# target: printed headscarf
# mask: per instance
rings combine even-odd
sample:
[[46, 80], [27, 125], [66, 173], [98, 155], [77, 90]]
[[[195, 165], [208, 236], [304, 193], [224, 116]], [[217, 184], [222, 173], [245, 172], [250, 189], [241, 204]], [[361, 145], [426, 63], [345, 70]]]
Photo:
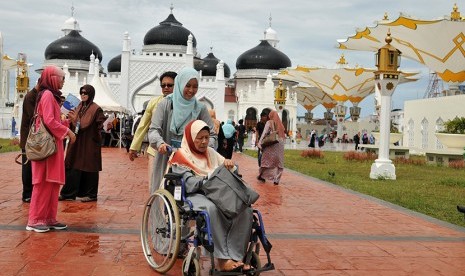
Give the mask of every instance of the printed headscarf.
[[195, 69], [191, 68], [183, 68], [178, 74], [175, 79], [173, 93], [167, 96], [172, 99], [173, 105], [172, 120], [171, 118], [170, 130], [173, 134], [178, 135], [182, 135], [184, 131], [185, 126], [191, 121], [197, 119], [200, 113], [202, 106], [202, 104], [197, 100], [195, 96], [188, 100], [183, 97], [183, 91], [186, 85], [191, 79], [196, 79], [199, 83], [199, 74]]
[[200, 176], [206, 176], [213, 171], [219, 166], [224, 163], [224, 157], [220, 156], [212, 147], [208, 147], [206, 152], [202, 153], [195, 148], [194, 140], [201, 130], [206, 130], [210, 132], [208, 125], [203, 120], [195, 120], [186, 125], [182, 141], [181, 146], [172, 156], [169, 161], [170, 165], [176, 164], [175, 165], [186, 168], [193, 171], [194, 174]]

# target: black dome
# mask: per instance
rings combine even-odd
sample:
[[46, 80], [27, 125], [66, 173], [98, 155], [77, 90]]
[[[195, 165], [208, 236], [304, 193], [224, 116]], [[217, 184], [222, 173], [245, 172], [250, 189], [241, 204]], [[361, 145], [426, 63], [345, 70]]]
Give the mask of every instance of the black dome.
[[101, 62], [103, 58], [102, 54], [99, 48], [95, 45], [80, 35], [78, 31], [72, 30], [69, 34], [55, 41], [48, 45], [45, 51], [45, 60], [55, 59], [59, 59], [80, 60], [90, 61], [90, 55], [93, 53]]
[[236, 62], [236, 69], [272, 69], [277, 70], [283, 68], [291, 67], [291, 62], [287, 55], [286, 55], [269, 44], [269, 42], [263, 39], [260, 44], [253, 48], [245, 52], [239, 56]]
[[187, 46], [188, 35], [192, 34], [193, 38], [193, 47], [196, 47], [196, 40], [194, 35], [187, 29], [183, 27], [181, 23], [176, 20], [173, 14], [171, 14], [163, 21], [159, 23], [161, 24], [153, 28], [148, 31], [144, 38], [144, 45], [162, 44], [173, 45], [183, 45]]
[[107, 66], [108, 72], [121, 72], [121, 59], [122, 55], [121, 54], [117, 56], [116, 56], [110, 60]]
[[[202, 76], [216, 76], [216, 67], [220, 60], [220, 59], [216, 58], [213, 53], [209, 53], [205, 58], [201, 59], [198, 60], [194, 59], [194, 68], [198, 71], [202, 70]], [[224, 76], [227, 78], [231, 77], [230, 76], [230, 70], [229, 66], [225, 63], [224, 64]]]

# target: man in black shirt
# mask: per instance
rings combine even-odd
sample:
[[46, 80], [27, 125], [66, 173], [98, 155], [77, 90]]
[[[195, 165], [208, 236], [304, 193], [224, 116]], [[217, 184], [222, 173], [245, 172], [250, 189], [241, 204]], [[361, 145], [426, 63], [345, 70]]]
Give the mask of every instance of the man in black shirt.
[[238, 145], [240, 153], [241, 152], [243, 152], [243, 148], [245, 136], [246, 130], [245, 126], [243, 124], [243, 119], [241, 119], [238, 121], [239, 125], [237, 127], [238, 141]]
[[36, 102], [39, 86], [37, 85], [27, 93], [24, 98], [23, 105], [23, 109], [20, 130], [20, 146], [22, 153], [22, 180], [23, 186], [22, 197], [22, 201], [26, 203], [30, 203], [33, 188], [32, 181], [32, 173], [31, 162], [27, 160], [25, 153], [25, 146], [30, 127], [32, 117], [34, 116]]
[[261, 117], [259, 122], [257, 123], [256, 128], [257, 134], [256, 139], [256, 143], [255, 141], [258, 151], [258, 162], [259, 168], [261, 165], [261, 157], [262, 153], [260, 149], [259, 147], [258, 149], [258, 144], [263, 131], [266, 123], [269, 120], [268, 115], [271, 110], [268, 108], [264, 108], [266, 109], [263, 109], [260, 115]]

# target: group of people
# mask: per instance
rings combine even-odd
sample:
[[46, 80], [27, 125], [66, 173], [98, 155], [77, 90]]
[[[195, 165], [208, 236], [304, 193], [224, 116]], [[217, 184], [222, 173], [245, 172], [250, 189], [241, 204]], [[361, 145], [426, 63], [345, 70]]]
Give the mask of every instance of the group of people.
[[[149, 189], [151, 193], [160, 188], [165, 173], [170, 169], [181, 172], [186, 180], [189, 198], [193, 203], [195, 209], [207, 208], [213, 225], [214, 255], [218, 262], [220, 270], [228, 271], [249, 268], [243, 261], [247, 244], [250, 237], [252, 218], [252, 209], [248, 208], [234, 218], [228, 218], [221, 213], [212, 202], [197, 191], [199, 187], [218, 166], [223, 165], [229, 169], [236, 168], [232, 158], [232, 152], [236, 138], [241, 152], [245, 135], [245, 127], [241, 119], [237, 129], [229, 121], [223, 124], [217, 120], [214, 111], [210, 110], [195, 97], [199, 87], [199, 74], [194, 68], [184, 68], [177, 73], [167, 72], [159, 77], [163, 95], [152, 99], [147, 105], [132, 138], [129, 150], [129, 160], [135, 160], [146, 136], [150, 145], [147, 150]], [[23, 154], [23, 202], [30, 202], [29, 215], [26, 230], [38, 232], [66, 229], [67, 225], [57, 221], [58, 200], [75, 200], [79, 197], [84, 202], [96, 201], [98, 193], [99, 173], [102, 169], [101, 147], [102, 143], [101, 131], [106, 118], [101, 108], [94, 102], [95, 90], [91, 85], [84, 85], [80, 90], [81, 101], [78, 107], [65, 116], [60, 112], [61, 92], [65, 79], [65, 72], [56, 66], [48, 66], [43, 71], [37, 85], [25, 96], [21, 136], [21, 146], [23, 152], [31, 119], [36, 111], [41, 118], [45, 126], [55, 138], [58, 151], [44, 160], [28, 162]], [[256, 145], [259, 150], [259, 170], [257, 178], [261, 183], [268, 179], [279, 185], [283, 169], [284, 147], [285, 134], [283, 125], [277, 112], [265, 109], [257, 126], [257, 134]], [[261, 141], [272, 132], [277, 132], [278, 142], [265, 148], [261, 146]], [[68, 146], [64, 139], [69, 139]], [[37, 125], [38, 121], [31, 122]]]
[[[82, 202], [97, 201], [99, 173], [102, 169], [101, 147], [102, 141], [101, 130], [106, 119], [102, 109], [94, 102], [95, 90], [91, 85], [83, 85], [79, 91], [81, 102], [76, 108], [65, 115], [61, 110], [64, 99], [61, 90], [65, 81], [65, 72], [56, 66], [46, 66], [43, 71], [35, 87], [27, 93], [24, 99], [20, 139], [20, 146], [22, 150], [22, 181], [23, 185], [22, 202], [30, 203], [28, 220], [26, 230], [40, 232], [47, 232], [52, 229], [59, 230], [67, 229], [67, 225], [57, 221], [58, 200], [74, 200], [79, 196]], [[55, 139], [57, 149], [56, 153], [42, 160], [36, 161], [28, 161], [25, 152], [25, 147], [29, 130], [33, 126], [38, 127], [41, 121]]]

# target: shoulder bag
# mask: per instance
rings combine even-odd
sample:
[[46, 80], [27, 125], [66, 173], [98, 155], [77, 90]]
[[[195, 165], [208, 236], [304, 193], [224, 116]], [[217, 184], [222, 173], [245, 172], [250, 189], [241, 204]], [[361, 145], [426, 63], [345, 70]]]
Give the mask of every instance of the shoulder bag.
[[265, 135], [263, 139], [262, 138], [261, 147], [263, 148], [279, 143], [278, 136], [278, 132], [275, 130], [274, 121], [272, 121], [271, 127], [268, 133], [266, 134]]
[[[26, 141], [25, 148], [26, 156], [28, 160], [39, 161], [44, 159], [56, 153], [57, 152], [57, 148], [54, 136], [49, 133], [44, 124], [41, 117], [36, 112], [31, 121], [31, 125], [28, 136]], [[37, 128], [35, 123], [37, 116], [39, 121], [39, 125]]]

